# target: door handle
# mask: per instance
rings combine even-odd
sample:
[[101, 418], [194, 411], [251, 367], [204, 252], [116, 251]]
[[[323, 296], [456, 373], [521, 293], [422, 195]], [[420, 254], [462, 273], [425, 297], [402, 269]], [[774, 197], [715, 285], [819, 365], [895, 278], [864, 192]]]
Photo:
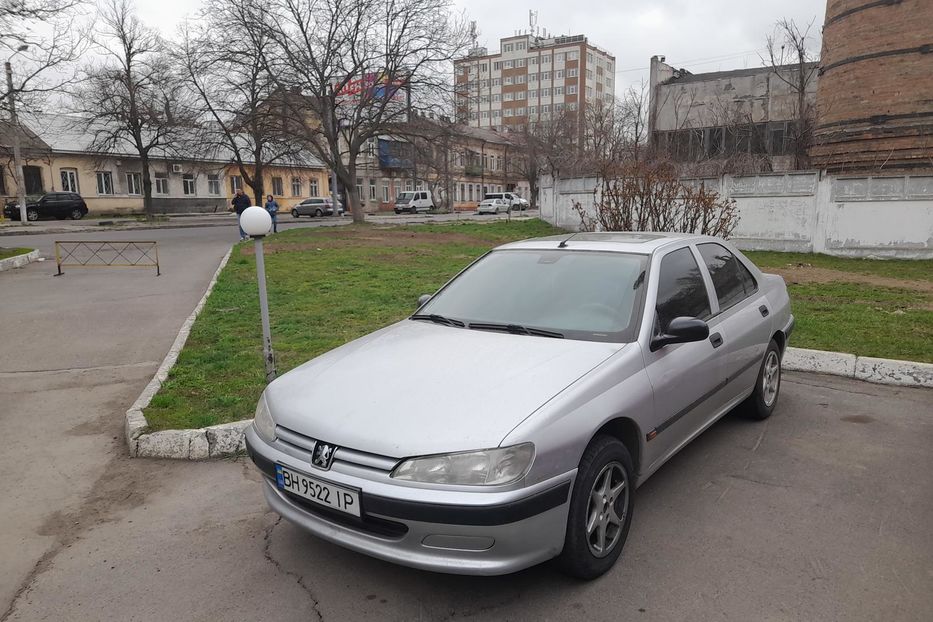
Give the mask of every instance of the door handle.
[[766, 305], [761, 305], [759, 308], [760, 314], [761, 312], [762, 317], [767, 317], [769, 314], [769, 310]]
[[723, 339], [720, 333], [715, 333], [710, 335], [709, 339], [714, 348], [719, 348], [723, 343]]

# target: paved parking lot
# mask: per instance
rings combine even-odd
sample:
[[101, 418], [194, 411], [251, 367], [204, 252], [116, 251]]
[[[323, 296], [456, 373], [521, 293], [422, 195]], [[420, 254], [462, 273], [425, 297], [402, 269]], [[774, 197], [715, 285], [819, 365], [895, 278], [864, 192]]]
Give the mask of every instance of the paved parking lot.
[[396, 567], [317, 540], [266, 511], [255, 470], [246, 460], [192, 463], [127, 459], [121, 434], [123, 412], [142, 389], [196, 301], [229, 242], [224, 229], [158, 231], [172, 251], [171, 269], [162, 277], [100, 271], [51, 280], [48, 263], [0, 275], [0, 444], [0, 525], [0, 620], [459, 620], [929, 620], [933, 605], [933, 391], [879, 386], [812, 374], [786, 374], [779, 411], [765, 424], [730, 416], [721, 420], [639, 488], [630, 540], [617, 567], [600, 580], [584, 584], [561, 576], [548, 564], [508, 577], [480, 578], [438, 575]]

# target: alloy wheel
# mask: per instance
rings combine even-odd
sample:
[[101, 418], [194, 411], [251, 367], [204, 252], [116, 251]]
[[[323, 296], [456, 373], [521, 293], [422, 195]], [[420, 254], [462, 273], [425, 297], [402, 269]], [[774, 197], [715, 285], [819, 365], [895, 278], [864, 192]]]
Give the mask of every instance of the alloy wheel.
[[780, 360], [777, 352], [770, 350], [767, 355], [764, 366], [764, 372], [762, 375], [762, 398], [766, 406], [770, 408], [774, 403], [778, 393], [780, 382]]
[[624, 468], [619, 462], [614, 461], [604, 466], [596, 478], [591, 489], [585, 527], [587, 543], [592, 554], [600, 558], [607, 556], [619, 542], [627, 512], [629, 491]]

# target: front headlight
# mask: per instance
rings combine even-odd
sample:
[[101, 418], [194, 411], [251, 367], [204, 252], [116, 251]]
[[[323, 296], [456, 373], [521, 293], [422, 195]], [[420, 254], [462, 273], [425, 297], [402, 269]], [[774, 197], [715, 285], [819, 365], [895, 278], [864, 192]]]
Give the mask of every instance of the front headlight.
[[258, 401], [255, 412], [254, 421], [254, 427], [258, 435], [264, 440], [269, 443], [274, 442], [276, 437], [275, 430], [276, 425], [267, 406], [264, 393]]
[[534, 458], [534, 446], [531, 442], [502, 448], [419, 457], [405, 460], [392, 472], [391, 477], [400, 480], [430, 483], [461, 485], [498, 485], [511, 483], [525, 475]]

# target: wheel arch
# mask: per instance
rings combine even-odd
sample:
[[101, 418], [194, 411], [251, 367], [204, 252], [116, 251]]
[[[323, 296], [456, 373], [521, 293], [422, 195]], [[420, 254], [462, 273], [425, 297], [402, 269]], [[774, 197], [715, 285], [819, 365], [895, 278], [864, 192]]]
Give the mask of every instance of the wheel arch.
[[621, 416], [612, 419], [603, 424], [593, 435], [587, 445], [595, 438], [600, 435], [607, 435], [615, 438], [622, 442], [628, 450], [633, 462], [634, 471], [636, 476], [641, 473], [642, 446], [642, 435], [641, 430], [637, 423], [629, 417]]
[[779, 349], [782, 356], [783, 356], [786, 347], [787, 339], [786, 335], [784, 334], [782, 330], [776, 330], [770, 339], [774, 340], [777, 344]]

